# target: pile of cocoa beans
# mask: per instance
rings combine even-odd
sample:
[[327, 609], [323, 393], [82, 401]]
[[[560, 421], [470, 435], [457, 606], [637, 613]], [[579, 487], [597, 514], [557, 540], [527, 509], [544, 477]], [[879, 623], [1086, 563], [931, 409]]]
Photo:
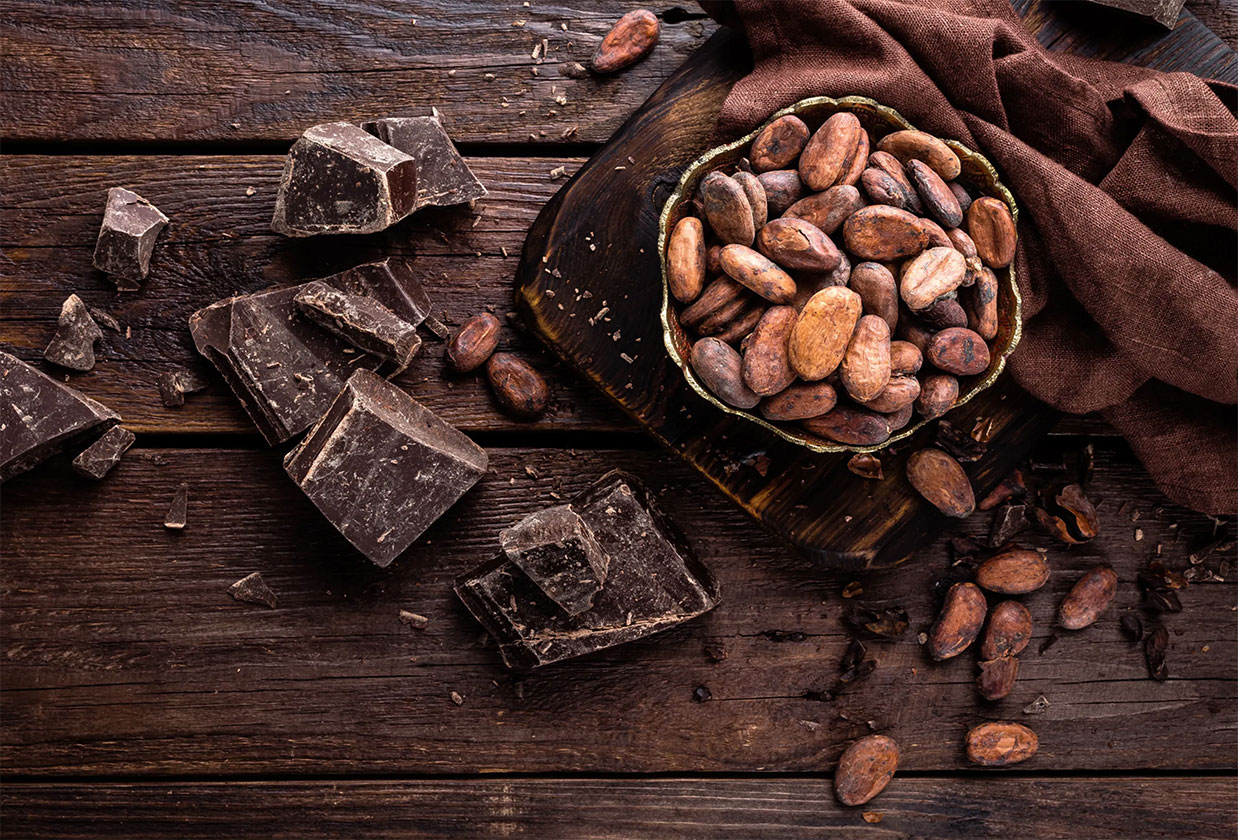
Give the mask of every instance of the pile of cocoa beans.
[[779, 423], [797, 422], [812, 435], [846, 445], [877, 445], [911, 422], [914, 413], [928, 420], [945, 414], [975, 377], [987, 371], [998, 326], [999, 285], [994, 270], [1010, 266], [1016, 248], [1016, 230], [1008, 205], [994, 197], [974, 197], [957, 179], [962, 167], [956, 154], [940, 139], [918, 130], [895, 131], [879, 138], [870, 154], [870, 135], [853, 113], [838, 111], [813, 132], [797, 115], [783, 115], [761, 130], [735, 172], [710, 171], [669, 236], [666, 259], [669, 290], [679, 305], [678, 320], [693, 341], [689, 361], [697, 377], [724, 403]]

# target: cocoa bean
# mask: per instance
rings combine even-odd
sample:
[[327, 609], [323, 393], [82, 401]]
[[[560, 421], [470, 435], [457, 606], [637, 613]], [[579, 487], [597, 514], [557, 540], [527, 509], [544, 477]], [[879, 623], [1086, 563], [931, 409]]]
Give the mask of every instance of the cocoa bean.
[[720, 259], [722, 244], [716, 243], [709, 246], [706, 253], [706, 266], [707, 276], [715, 277], [722, 272]]
[[974, 200], [967, 213], [967, 231], [974, 242], [979, 256], [984, 263], [994, 269], [1006, 267], [1012, 262], [1017, 244], [1017, 231], [1009, 208], [1002, 200], [986, 196]]
[[1093, 624], [1108, 607], [1115, 595], [1118, 579], [1115, 571], [1109, 565], [1096, 565], [1080, 578], [1060, 604], [1058, 612], [1058, 624], [1065, 629], [1074, 630], [1082, 629]]
[[763, 255], [751, 248], [738, 244], [729, 244], [722, 249], [720, 261], [724, 272], [733, 279], [765, 299], [773, 303], [788, 303], [793, 300], [796, 292], [796, 285], [793, 279], [773, 262]]
[[763, 301], [752, 300], [723, 328], [713, 335], [719, 339], [733, 346], [745, 339], [753, 330], [766, 310]]
[[903, 268], [900, 280], [900, 290], [902, 299], [912, 311], [924, 310], [940, 298], [956, 290], [964, 277], [966, 266], [963, 255], [951, 247], [931, 247], [907, 262]]
[[977, 688], [980, 694], [985, 700], [994, 701], [1004, 698], [1010, 694], [1017, 678], [1019, 662], [1017, 657], [1008, 655], [993, 659], [978, 662], [980, 672], [976, 680]]
[[883, 319], [874, 315], [860, 317], [854, 330], [841, 363], [840, 378], [843, 385], [852, 398], [859, 402], [867, 402], [882, 393], [890, 381], [891, 373], [890, 350], [890, 328]]
[[993, 271], [986, 267], [982, 267], [977, 276], [974, 286], [968, 290], [964, 299], [968, 322], [967, 326], [989, 342], [995, 338], [999, 328], [997, 298], [998, 292], [998, 281]]
[[885, 387], [877, 396], [868, 401], [863, 402], [864, 408], [884, 414], [890, 414], [899, 412], [908, 407], [913, 405], [921, 390], [920, 382], [915, 377], [907, 376], [892, 376]]
[[926, 646], [934, 660], [941, 661], [959, 655], [974, 642], [983, 625], [987, 608], [985, 597], [977, 585], [967, 582], [960, 582], [952, 585], [947, 593], [939, 616], [930, 629]]
[[968, 234], [960, 228], [956, 227], [945, 231], [948, 238], [954, 248], [964, 255], [965, 258], [978, 256], [974, 242]]
[[743, 381], [741, 356], [734, 348], [717, 338], [707, 337], [699, 340], [693, 345], [690, 356], [690, 364], [697, 375], [708, 389], [723, 402], [740, 409], [752, 409], [760, 401], [760, 397], [751, 391]]
[[890, 347], [891, 367], [891, 376], [912, 376], [920, 370], [922, 363], [922, 353], [915, 345], [909, 342], [900, 340], [893, 340]]
[[1033, 630], [1032, 618], [1029, 611], [1023, 604], [1013, 600], [999, 602], [991, 611], [985, 632], [982, 638], [979, 655], [983, 660], [992, 660], [1004, 656], [1016, 656], [1028, 646]]
[[948, 186], [958, 202], [962, 211], [966, 213], [973, 200], [971, 196], [966, 189], [957, 181], [949, 181]]
[[829, 117], [810, 138], [800, 156], [799, 163], [800, 179], [811, 189], [821, 191], [833, 185], [850, 170], [857, 154], [863, 129], [857, 117], [849, 112], [841, 111]]
[[861, 408], [839, 405], [822, 416], [804, 420], [801, 425], [811, 433], [841, 444], [864, 446], [881, 444], [890, 436], [891, 430], [889, 421], [885, 416]]
[[955, 297], [942, 297], [935, 301], [928, 307], [915, 313], [918, 317], [933, 328], [939, 330], [954, 327], [967, 327], [967, 315], [962, 306]]
[[1018, 723], [994, 721], [983, 723], [971, 729], [966, 735], [966, 753], [970, 762], [982, 766], [1005, 766], [1026, 760], [1034, 756], [1038, 749], [1038, 738], [1032, 730]]
[[797, 171], [793, 169], [780, 169], [760, 173], [758, 177], [765, 191], [769, 218], [776, 218], [781, 216], [804, 195], [805, 189]]
[[919, 219], [907, 211], [883, 205], [874, 205], [860, 209], [850, 216], [843, 224], [844, 241], [851, 252], [864, 259], [884, 261], [915, 255], [928, 245], [928, 236]]
[[931, 168], [921, 160], [911, 159], [906, 165], [908, 175], [929, 214], [945, 228], [955, 228], [962, 224], [963, 214], [957, 199], [944, 180]]
[[859, 183], [862, 173], [866, 169], [870, 150], [870, 141], [867, 132], [861, 129], [858, 143], [849, 165], [844, 171], [835, 185], [845, 185], [854, 186]]
[[801, 153], [810, 136], [810, 128], [796, 115], [784, 115], [766, 125], [754, 140], [750, 149], [749, 158], [754, 172], [758, 173], [785, 168], [795, 161]]
[[961, 164], [957, 156], [943, 141], [924, 132], [913, 130], [900, 130], [887, 135], [876, 144], [877, 150], [890, 153], [905, 164], [911, 160], [920, 160], [924, 162], [946, 182], [958, 177], [961, 171]]
[[742, 369], [743, 379], [751, 391], [760, 396], [767, 396], [779, 393], [794, 382], [796, 375], [790, 364], [788, 346], [790, 335], [798, 317], [797, 311], [792, 306], [774, 306], [767, 310], [752, 332], [744, 351]]
[[1042, 587], [1049, 580], [1050, 570], [1047, 558], [1038, 551], [1020, 549], [1012, 549], [995, 555], [987, 560], [977, 569], [975, 580], [978, 585], [991, 592], [1012, 595], [1026, 594]]
[[757, 300], [745, 291], [743, 294], [711, 313], [700, 322], [695, 331], [702, 336], [715, 336], [724, 332], [747, 312]]
[[895, 180], [900, 183], [900, 192], [904, 194], [908, 203], [906, 209], [917, 215], [923, 215], [924, 209], [919, 197], [909, 179], [902, 162], [887, 152], [881, 151], [875, 151], [869, 157], [869, 167], [880, 170]]
[[447, 341], [445, 349], [445, 357], [450, 367], [457, 372], [468, 372], [476, 369], [487, 361], [498, 346], [501, 328], [500, 320], [491, 313], [483, 312], [466, 319]]
[[805, 381], [815, 381], [823, 379], [835, 370], [841, 362], [855, 326], [861, 315], [862, 303], [857, 294], [844, 287], [830, 287], [817, 292], [804, 306], [792, 331], [789, 346], [791, 366]]
[[840, 261], [840, 253], [831, 240], [823, 232], [807, 221], [795, 218], [781, 218], [770, 222], [760, 229], [757, 238], [757, 248], [784, 269], [814, 272], [829, 272], [836, 268]]
[[763, 400], [760, 406], [760, 412], [768, 421], [790, 421], [818, 417], [831, 411], [837, 403], [836, 391], [831, 384], [823, 381], [810, 383], [796, 383], [777, 394]]
[[908, 405], [898, 411], [886, 415], [891, 429], [891, 433], [898, 431], [905, 427], [910, 421], [913, 415], [913, 410], [912, 405]]
[[689, 303], [697, 298], [703, 291], [706, 273], [706, 251], [704, 241], [704, 228], [702, 222], [694, 217], [685, 217], [676, 224], [670, 236], [667, 253], [667, 271], [668, 285], [672, 295], [681, 302]]
[[897, 287], [893, 274], [880, 263], [868, 261], [860, 263], [853, 268], [850, 274], [849, 286], [861, 297], [864, 315], [876, 315], [885, 321], [891, 332], [896, 328], [898, 321], [899, 299]]
[[811, 223], [828, 235], [832, 235], [850, 215], [866, 205], [857, 188], [850, 185], [838, 185], [819, 193], [814, 193], [795, 202], [783, 214], [783, 218], [800, 218]]
[[860, 181], [865, 193], [873, 203], [891, 206], [910, 211], [913, 205], [911, 197], [913, 193], [910, 185], [903, 180], [894, 177], [884, 170], [870, 167], [862, 173]]
[[916, 322], [910, 317], [901, 316], [895, 334], [898, 339], [910, 343], [925, 354], [933, 336], [933, 331], [924, 325]]
[[986, 370], [991, 362], [988, 348], [981, 336], [969, 329], [958, 327], [954, 327], [940, 331], [933, 336], [925, 353], [927, 360], [941, 370], [960, 376], [976, 375]]
[[737, 301], [743, 302], [747, 293], [745, 289], [726, 276], [717, 278], [709, 284], [695, 301], [679, 313], [680, 324], [686, 328], [699, 331], [702, 324], [719, 313], [725, 311]]
[[705, 215], [714, 232], [722, 242], [751, 246], [755, 236], [752, 209], [744, 189], [735, 179], [719, 172], [712, 172], [703, 179], [700, 188], [700, 197]]
[[931, 374], [922, 378], [920, 393], [915, 402], [915, 409], [925, 420], [931, 420], [942, 416], [952, 408], [959, 395], [959, 384], [956, 378], [947, 374]]
[[940, 449], [927, 448], [912, 453], [907, 462], [906, 471], [908, 479], [917, 492], [946, 515], [957, 518], [964, 518], [974, 511], [975, 503], [973, 491], [970, 482], [962, 468], [956, 460]]
[[641, 9], [629, 12], [621, 17], [604, 37], [592, 59], [591, 68], [596, 74], [607, 74], [618, 72], [636, 63], [652, 51], [658, 40], [660, 32], [660, 21], [651, 11]]
[[858, 806], [870, 801], [888, 785], [898, 767], [900, 756], [898, 745], [891, 738], [881, 735], [869, 735], [856, 740], [842, 753], [834, 775], [834, 789], [838, 801], [847, 806]]
[[933, 220], [926, 217], [918, 218], [918, 224], [923, 230], [927, 238], [927, 247], [943, 247], [952, 248], [953, 244], [945, 230]]
[[486, 370], [490, 384], [500, 405], [510, 413], [522, 418], [533, 419], [544, 413], [549, 401], [549, 389], [543, 377], [526, 362], [508, 353], [495, 353], [488, 360]]
[[740, 171], [731, 176], [743, 189], [748, 199], [752, 214], [754, 229], [759, 232], [768, 220], [768, 204], [763, 185], [753, 173]]

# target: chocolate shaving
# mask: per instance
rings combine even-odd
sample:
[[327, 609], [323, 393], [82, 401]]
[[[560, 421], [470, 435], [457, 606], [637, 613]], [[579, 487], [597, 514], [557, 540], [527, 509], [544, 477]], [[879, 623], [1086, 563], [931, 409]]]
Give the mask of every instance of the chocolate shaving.
[[846, 672], [853, 669], [862, 662], [867, 652], [865, 645], [858, 639], [852, 638], [849, 643], [840, 663], [840, 672]]
[[800, 631], [765, 630], [759, 634], [774, 643], [791, 642], [797, 643], [806, 641], [807, 635]]
[[725, 645], [721, 642], [710, 642], [703, 645], [703, 652], [707, 660], [715, 664], [724, 661], [727, 657], [727, 651]]
[[262, 604], [272, 609], [276, 608], [277, 599], [276, 595], [265, 582], [259, 572], [254, 572], [231, 585], [227, 590], [229, 595], [236, 601], [257, 604]]
[[429, 620], [427, 617], [410, 611], [401, 609], [398, 614], [400, 622], [416, 629], [423, 629], [428, 626]]

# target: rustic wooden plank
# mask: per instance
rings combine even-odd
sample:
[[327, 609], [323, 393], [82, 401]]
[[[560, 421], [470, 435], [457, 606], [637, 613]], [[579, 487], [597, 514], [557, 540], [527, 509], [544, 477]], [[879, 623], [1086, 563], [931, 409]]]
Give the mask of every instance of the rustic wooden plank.
[[[231, 0], [196, 2], [105, 0], [4, 0], [0, 5], [0, 31], [9, 47], [0, 77], [0, 134], [10, 140], [192, 141], [289, 140], [314, 123], [335, 120], [359, 120], [437, 107], [449, 118], [451, 135], [462, 142], [601, 142], [716, 28], [694, 8], [686, 14], [677, 0], [627, 0], [598, 5], [584, 0], [559, 0], [485, 8], [452, 0], [366, 0], [291, 0], [274, 5]], [[587, 63], [603, 35], [624, 11], [648, 6], [663, 17], [661, 41], [648, 59], [616, 77], [569, 79], [564, 68], [572, 62]], [[548, 50], [544, 63], [531, 56], [544, 39]]]
[[[6, 483], [0, 521], [5, 536], [0, 627], [4, 673], [0, 702], [4, 771], [31, 775], [136, 774], [576, 772], [819, 771], [832, 766], [846, 741], [869, 731], [865, 721], [900, 740], [909, 772], [965, 768], [960, 741], [967, 728], [988, 717], [1022, 719], [1040, 732], [1041, 752], [1026, 771], [1229, 768], [1238, 720], [1238, 593], [1232, 583], [1195, 584], [1181, 593], [1187, 612], [1170, 616], [1169, 682], [1148, 680], [1140, 648], [1121, 637], [1117, 617], [1138, 605], [1135, 572], [1157, 549], [1176, 568], [1213, 532], [1213, 522], [1166, 503], [1120, 443], [1102, 443], [1090, 492], [1101, 508], [1102, 536], [1069, 552], [1033, 533], [1027, 543], [1047, 545], [1054, 570], [1049, 586], [1026, 599], [1038, 625], [1013, 695], [992, 706], [976, 699], [970, 654], [933, 667], [915, 639], [933, 620], [932, 582], [948, 567], [946, 545], [938, 539], [902, 568], [863, 575], [863, 604], [904, 606], [912, 624], [903, 641], [868, 646], [880, 665], [870, 679], [832, 704], [805, 699], [805, 692], [829, 688], [847, 641], [840, 592], [853, 576], [819, 570], [791, 556], [675, 459], [655, 451], [491, 450], [493, 472], [431, 531], [426, 542], [384, 571], [362, 562], [285, 477], [272, 450], [135, 450], [101, 483], [75, 479], [61, 460]], [[652, 639], [522, 676], [507, 673], [449, 587], [454, 577], [494, 552], [497, 532], [524, 515], [574, 493], [608, 468], [622, 465], [648, 480], [720, 579], [724, 604], [702, 619]], [[1114, 607], [1097, 626], [1061, 639], [1039, 656], [1057, 602], [1083, 569], [1102, 559], [1115, 564], [1122, 584]], [[224, 592], [230, 583], [258, 569], [280, 598], [278, 609], [235, 603]], [[190, 482], [189, 527], [174, 534], [160, 525], [178, 482]], [[426, 630], [414, 631], [397, 621], [401, 607], [430, 617]], [[702, 652], [706, 641], [725, 644], [726, 661], [711, 665]], [[988, 515], [977, 515], [962, 526], [967, 533], [988, 534]], [[1051, 704], [1040, 716], [1020, 712], [1040, 694]], [[708, 703], [692, 701], [701, 684], [713, 693]]]
[[1205, 25], [1232, 48], [1238, 49], [1238, 15], [1235, 11], [1233, 4], [1225, 0], [1187, 0], [1186, 8]]
[[[794, 839], [921, 837], [988, 838], [1005, 836], [1060, 840], [1142, 837], [1230, 840], [1238, 790], [1228, 777], [1056, 778], [991, 776], [964, 778], [897, 778], [880, 797], [861, 809], [838, 806], [824, 778], [665, 778], [534, 778], [451, 780], [327, 781], [5, 785], [0, 794], [8, 833], [19, 838], [97, 838], [121, 835], [132, 840], [203, 835], [270, 840], [311, 837], [390, 838], [492, 837], [587, 838], [592, 840], [683, 839], [749, 840], [755, 836]], [[880, 823], [867, 823], [864, 814], [880, 815]]]

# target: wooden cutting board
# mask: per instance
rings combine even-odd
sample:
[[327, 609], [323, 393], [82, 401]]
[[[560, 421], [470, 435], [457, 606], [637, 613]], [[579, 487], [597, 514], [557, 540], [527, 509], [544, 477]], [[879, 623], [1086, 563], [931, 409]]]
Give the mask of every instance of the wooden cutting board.
[[[905, 456], [933, 440], [935, 424], [882, 456], [885, 480], [865, 480], [848, 471], [849, 454], [818, 454], [788, 442], [747, 421], [722, 412], [694, 394], [664, 348], [659, 316], [661, 285], [657, 240], [658, 215], [686, 167], [706, 150], [730, 139], [716, 136], [715, 121], [729, 88], [751, 68], [744, 38], [723, 28], [680, 68], [542, 210], [527, 236], [517, 277], [517, 306], [528, 325], [561, 357], [621, 406], [641, 427], [688, 462], [772, 533], [823, 565], [851, 568], [887, 567], [907, 559], [949, 521], [915, 494], [904, 476]], [[970, 430], [979, 417], [994, 425], [986, 456], [965, 466], [979, 499], [1000, 481], [1057, 420], [1056, 414], [1020, 390], [1006, 374], [997, 384], [947, 416], [956, 426]]]

